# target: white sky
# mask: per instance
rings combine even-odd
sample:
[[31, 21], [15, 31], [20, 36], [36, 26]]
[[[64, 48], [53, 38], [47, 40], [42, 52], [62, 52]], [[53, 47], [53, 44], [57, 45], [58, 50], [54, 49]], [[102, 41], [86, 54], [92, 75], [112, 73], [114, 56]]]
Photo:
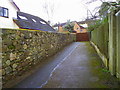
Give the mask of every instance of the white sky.
[[[60, 22], [60, 23], [65, 22], [70, 19], [72, 21], [80, 21], [86, 18], [87, 16], [87, 10], [84, 6], [84, 4], [83, 6], [84, 1], [88, 1], [86, 0], [14, 0], [14, 1], [18, 6], [22, 12], [25, 12], [33, 15], [38, 16], [43, 19], [47, 21], [50, 20], [53, 22], [51, 23], [55, 23], [53, 24]], [[45, 9], [43, 8], [43, 4], [44, 6], [46, 1], [47, 3], [47, 5], [53, 5], [52, 9], [53, 8], [54, 8], [53, 11], [54, 12], [52, 16], [52, 14], [50, 14], [48, 19], [48, 15], [46, 13]], [[94, 3], [93, 3], [88, 6], [85, 7], [90, 8], [88, 9], [92, 10], [97, 6], [101, 5], [101, 3], [102, 2], [98, 1]], [[107, 1], [111, 1], [111, 0], [107, 0]], [[114, 0], [112, 0], [112, 1], [116, 1]]]

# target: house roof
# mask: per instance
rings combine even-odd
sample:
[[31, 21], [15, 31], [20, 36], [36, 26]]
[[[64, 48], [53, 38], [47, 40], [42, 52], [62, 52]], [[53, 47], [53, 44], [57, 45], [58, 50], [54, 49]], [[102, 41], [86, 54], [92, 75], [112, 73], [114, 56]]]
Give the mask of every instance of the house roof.
[[[53, 27], [63, 26], [67, 24], [66, 21], [65, 23], [55, 24]], [[76, 22], [82, 30], [83, 29], [85, 28], [79, 24], [81, 24], [81, 22], [73, 21], [70, 23], [75, 23]]]
[[[36, 16], [32, 15], [22, 12], [17, 12], [17, 17], [18, 15], [17, 19], [14, 19], [14, 22], [20, 27], [18, 28], [27, 29], [39, 30], [44, 31], [50, 31], [55, 32], [55, 30], [44, 20]], [[25, 18], [27, 19], [22, 19]]]
[[63, 26], [67, 24], [66, 23], [63, 23], [59, 24], [59, 26]]
[[82, 26], [80, 26], [81, 29], [86, 29]]
[[53, 27], [63, 26], [67, 24], [65, 23], [61, 23], [53, 25]]
[[81, 29], [86, 29], [82, 26], [77, 22], [76, 22], [79, 26]]
[[12, 5], [18, 10], [16, 11], [20, 11], [20, 9], [13, 0], [9, 0]]

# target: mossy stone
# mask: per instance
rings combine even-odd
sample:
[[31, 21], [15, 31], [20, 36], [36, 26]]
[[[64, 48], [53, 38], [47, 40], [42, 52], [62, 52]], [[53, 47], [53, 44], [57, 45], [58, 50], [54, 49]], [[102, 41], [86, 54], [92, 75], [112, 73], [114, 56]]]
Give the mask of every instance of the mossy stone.
[[5, 69], [6, 74], [10, 74], [8, 73], [12, 72], [12, 68], [9, 66], [5, 68]]
[[5, 75], [5, 71], [6, 70], [2, 69], [2, 75]]
[[9, 44], [8, 49], [15, 49], [15, 46], [14, 45], [10, 45]]
[[18, 65], [16, 64], [14, 64], [12, 66], [14, 70]]
[[8, 65], [10, 65], [10, 60], [7, 60], [6, 63]]

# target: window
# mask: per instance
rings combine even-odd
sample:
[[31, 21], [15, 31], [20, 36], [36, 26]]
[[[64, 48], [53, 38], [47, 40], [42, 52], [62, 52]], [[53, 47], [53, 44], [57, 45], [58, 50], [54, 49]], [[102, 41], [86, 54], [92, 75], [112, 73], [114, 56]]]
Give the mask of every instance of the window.
[[5, 17], [9, 18], [8, 17], [8, 9], [3, 7], [0, 7], [0, 16]]
[[0, 16], [3, 16], [3, 11], [1, 7], [0, 8]]
[[29, 20], [27, 18], [23, 16], [19, 16], [20, 19]]
[[37, 21], [35, 19], [31, 19], [35, 22]]
[[47, 24], [45, 22], [41, 21], [40, 22], [40, 23], [45, 24]]

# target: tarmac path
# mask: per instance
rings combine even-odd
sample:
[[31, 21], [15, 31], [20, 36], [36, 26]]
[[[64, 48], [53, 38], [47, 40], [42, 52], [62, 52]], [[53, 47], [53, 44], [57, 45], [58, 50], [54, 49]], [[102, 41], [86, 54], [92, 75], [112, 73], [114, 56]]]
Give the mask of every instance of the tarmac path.
[[34, 73], [25, 79], [21, 82], [16, 85], [15, 88], [120, 88], [120, 86], [117, 79], [113, 76], [111, 76], [109, 72], [104, 66], [101, 59], [100, 58], [97, 54], [93, 47], [91, 46], [89, 42], [74, 42], [55, 55], [44, 62], [40, 68]]

